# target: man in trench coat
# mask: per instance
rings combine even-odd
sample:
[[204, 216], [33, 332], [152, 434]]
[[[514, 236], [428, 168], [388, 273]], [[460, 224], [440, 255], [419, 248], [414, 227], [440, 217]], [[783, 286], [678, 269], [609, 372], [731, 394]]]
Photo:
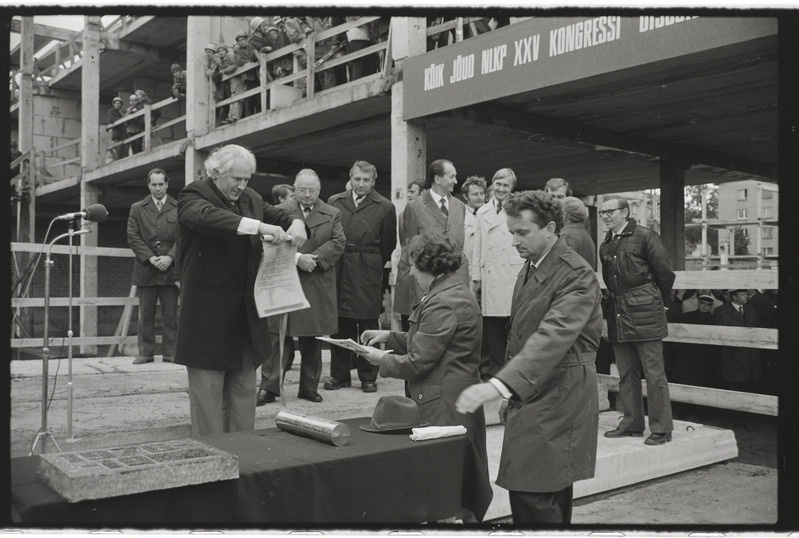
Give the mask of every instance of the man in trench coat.
[[174, 360], [178, 321], [178, 300], [179, 290], [176, 284], [179, 272], [174, 263], [177, 258], [177, 202], [167, 194], [168, 177], [165, 171], [159, 168], [148, 171], [147, 178], [150, 195], [131, 206], [127, 227], [128, 243], [135, 255], [132, 284], [136, 286], [139, 299], [138, 356], [134, 361], [135, 365], [152, 362], [155, 348], [155, 325], [157, 301], [161, 302], [163, 330], [163, 362], [170, 362]]
[[[310, 169], [303, 169], [297, 174], [294, 185], [295, 198], [285, 202], [279, 207], [292, 214], [298, 213], [304, 216], [305, 223], [310, 232], [308, 239], [297, 252], [296, 259], [301, 286], [311, 307], [288, 313], [287, 331], [282, 359], [285, 368], [289, 358], [294, 356], [293, 337], [298, 337], [301, 362], [298, 397], [316, 403], [323, 401], [317, 387], [322, 373], [321, 342], [314, 337], [335, 334], [337, 330], [337, 299], [335, 266], [344, 251], [346, 241], [341, 222], [341, 211], [318, 199], [322, 184], [316, 172]], [[262, 371], [261, 387], [274, 394], [279, 394], [279, 380], [278, 367]], [[279, 350], [279, 323], [272, 317], [269, 322], [273, 350]]]
[[514, 171], [508, 167], [497, 171], [492, 178], [492, 199], [477, 210], [474, 245], [470, 267], [472, 288], [481, 298], [483, 322], [483, 333], [480, 372], [482, 380], [486, 380], [499, 371], [505, 363], [508, 326], [514, 282], [525, 260], [518, 253], [512, 244], [512, 236], [508, 230], [507, 217], [504, 205], [511, 196], [517, 181]]
[[[375, 166], [366, 161], [356, 161], [350, 171], [351, 190], [331, 196], [327, 203], [340, 211], [346, 246], [336, 268], [338, 299], [338, 331], [333, 338], [360, 340], [359, 336], [364, 330], [379, 329], [378, 319], [381, 311], [383, 292], [383, 266], [390, 260], [397, 241], [397, 218], [393, 204], [374, 190], [377, 173]], [[356, 365], [363, 392], [375, 392], [378, 368], [365, 359], [348, 350], [335, 346], [331, 346], [330, 382], [324, 384], [325, 390], [334, 390], [351, 385], [351, 360]]]
[[456, 403], [459, 412], [474, 412], [483, 404], [502, 396], [508, 399], [499, 412], [505, 427], [497, 484], [508, 490], [514, 523], [570, 524], [574, 481], [594, 477], [598, 426], [598, 401], [596, 373], [594, 363], [602, 326], [599, 285], [595, 275], [584, 259], [557, 237], [562, 222], [561, 203], [543, 191], [526, 191], [516, 195], [507, 202], [508, 226], [519, 254], [527, 260], [518, 276], [513, 294], [506, 365], [487, 382], [463, 390]]

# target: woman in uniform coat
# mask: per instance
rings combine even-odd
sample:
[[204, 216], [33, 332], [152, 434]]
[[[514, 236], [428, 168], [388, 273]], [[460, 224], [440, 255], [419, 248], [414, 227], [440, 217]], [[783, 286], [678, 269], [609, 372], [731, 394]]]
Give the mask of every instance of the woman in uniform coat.
[[479, 487], [469, 494], [480, 495], [486, 491], [483, 484], [490, 488], [487, 463], [485, 419], [483, 410], [467, 415], [455, 411], [455, 400], [463, 389], [480, 381], [479, 373], [482, 324], [480, 309], [473, 294], [456, 272], [462, 261], [462, 250], [447, 238], [425, 233], [413, 239], [408, 248], [411, 265], [411, 273], [426, 293], [409, 318], [410, 328], [409, 333], [380, 330], [369, 330], [362, 333], [361, 342], [371, 345], [385, 341], [388, 351], [371, 347], [365, 358], [379, 367], [380, 376], [407, 380], [411, 398], [420, 406], [420, 419], [434, 426], [464, 425], [476, 448], [485, 470]]

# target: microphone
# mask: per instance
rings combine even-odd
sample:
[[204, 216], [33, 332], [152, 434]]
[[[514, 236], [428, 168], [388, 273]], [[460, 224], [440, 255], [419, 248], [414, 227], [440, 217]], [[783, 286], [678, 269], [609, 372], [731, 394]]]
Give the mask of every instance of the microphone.
[[107, 219], [108, 213], [107, 209], [101, 204], [93, 204], [78, 212], [61, 215], [55, 218], [55, 220], [71, 220], [76, 218], [80, 218], [92, 222], [101, 222]]

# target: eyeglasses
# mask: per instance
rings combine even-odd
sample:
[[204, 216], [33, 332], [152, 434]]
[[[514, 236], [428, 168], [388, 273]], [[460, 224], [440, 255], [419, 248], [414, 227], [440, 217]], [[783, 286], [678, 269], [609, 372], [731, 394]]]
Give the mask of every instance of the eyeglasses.
[[613, 208], [615, 209], [601, 210], [597, 213], [601, 216], [609, 216], [615, 212], [616, 211], [620, 210], [622, 208]]
[[309, 188], [305, 188], [301, 189], [294, 189], [297, 194], [305, 195], [312, 194], [316, 193], [320, 189], [316, 188], [307, 189]]

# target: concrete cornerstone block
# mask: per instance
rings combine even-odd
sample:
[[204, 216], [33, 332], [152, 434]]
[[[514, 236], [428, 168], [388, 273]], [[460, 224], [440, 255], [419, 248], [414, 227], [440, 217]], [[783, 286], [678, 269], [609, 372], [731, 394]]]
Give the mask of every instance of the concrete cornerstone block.
[[38, 476], [69, 502], [103, 498], [223, 480], [239, 478], [238, 457], [193, 439], [182, 439], [171, 441], [120, 446], [93, 450], [47, 454], [41, 455]]

